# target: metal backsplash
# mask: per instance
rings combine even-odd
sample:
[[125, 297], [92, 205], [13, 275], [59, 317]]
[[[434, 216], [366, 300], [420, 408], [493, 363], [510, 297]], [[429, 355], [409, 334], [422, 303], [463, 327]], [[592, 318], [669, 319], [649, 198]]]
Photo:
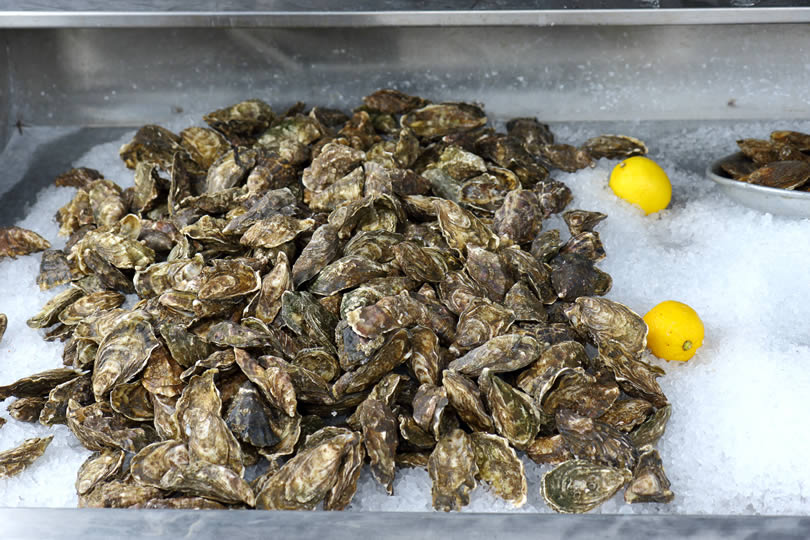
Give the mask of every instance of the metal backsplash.
[[9, 111], [11, 106], [10, 91], [11, 85], [8, 55], [8, 35], [0, 32], [0, 152], [5, 147], [8, 140], [12, 122]]
[[360, 97], [380, 87], [394, 87], [437, 100], [477, 100], [486, 104], [488, 112], [502, 116], [532, 114], [549, 121], [653, 119], [810, 118], [810, 87], [807, 82], [810, 35], [807, 24], [755, 25], [503, 27], [277, 28], [267, 29], [196, 28], [7, 30], [2, 33], [8, 41], [10, 87], [1, 95], [12, 96], [6, 126], [18, 119], [29, 125], [111, 126], [163, 122], [182, 112], [199, 112], [249, 97], [260, 97], [278, 108], [299, 100], [307, 103], [346, 107], [358, 104]]

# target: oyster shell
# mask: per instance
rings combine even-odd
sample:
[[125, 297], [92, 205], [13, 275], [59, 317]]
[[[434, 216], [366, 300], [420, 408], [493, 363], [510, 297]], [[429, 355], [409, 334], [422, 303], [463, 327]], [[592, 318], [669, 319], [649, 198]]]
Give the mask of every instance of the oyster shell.
[[474, 430], [482, 432], [490, 432], [493, 428], [493, 422], [483, 403], [480, 390], [474, 382], [448, 368], [442, 373], [442, 382], [449, 402], [463, 421]]
[[0, 228], [0, 259], [7, 257], [14, 258], [36, 252], [42, 251], [50, 248], [51, 246], [49, 242], [38, 234], [29, 230], [14, 226], [15, 227], [4, 227]]
[[103, 396], [117, 384], [127, 382], [145, 367], [153, 350], [159, 346], [148, 317], [144, 311], [133, 311], [120, 316], [110, 331], [101, 342], [95, 360], [93, 374], [93, 391], [98, 401], [103, 400]]
[[401, 126], [410, 128], [418, 137], [427, 138], [440, 137], [449, 133], [462, 130], [470, 130], [484, 125], [487, 121], [484, 111], [477, 106], [465, 103], [443, 103], [427, 105], [419, 109], [413, 110], [401, 118]]
[[39, 273], [36, 280], [41, 290], [46, 290], [69, 282], [74, 277], [69, 263], [67, 257], [63, 251], [46, 249], [42, 254]]
[[36, 422], [39, 418], [41, 412], [47, 400], [46, 398], [40, 397], [26, 397], [17, 399], [8, 406], [8, 412], [11, 417], [18, 421], [25, 422]]
[[494, 493], [501, 498], [512, 503], [515, 508], [520, 508], [526, 503], [528, 488], [523, 463], [518, 457], [514, 449], [509, 446], [509, 442], [505, 439], [494, 434], [476, 432], [469, 435], [475, 454], [475, 458], [478, 471], [478, 476], [481, 480], [490, 485]]
[[[361, 444], [361, 437], [359, 433], [340, 428], [324, 428], [308, 438], [303, 448], [276, 473], [267, 480], [256, 498], [256, 507], [264, 509], [290, 510], [305, 509], [312, 510], [327, 497], [334, 506], [342, 507], [351, 500], [357, 481], [350, 472], [357, 466], [358, 459], [362, 463], [362, 455], [356, 452], [355, 448]], [[347, 468], [351, 469], [348, 473], [343, 471]]]
[[624, 469], [595, 464], [581, 460], [568, 460], [543, 476], [541, 489], [544, 500], [555, 511], [563, 513], [583, 513], [588, 512], [609, 499], [630, 480], [632, 476], [630, 472]]
[[501, 336], [497, 336], [450, 363], [448, 367], [452, 370], [475, 377], [480, 376], [485, 368], [494, 373], [515, 371], [527, 366], [537, 360], [545, 349], [545, 345], [538, 343], [534, 337], [518, 334], [509, 334]]
[[488, 368], [484, 368], [479, 378], [479, 385], [485, 397], [498, 433], [507, 439], [516, 449], [525, 450], [538, 434], [547, 421], [537, 408], [530, 397], [521, 391], [514, 388], [493, 374]]
[[0, 453], [0, 478], [5, 478], [17, 475], [39, 458], [45, 451], [52, 440], [54, 436], [50, 436], [43, 438], [34, 438], [28, 439], [18, 446]]
[[116, 478], [122, 471], [126, 454], [123, 450], [117, 449], [106, 449], [100, 452], [96, 452], [87, 458], [80, 467], [77, 473], [77, 478], [75, 484], [76, 491], [80, 496], [85, 495], [92, 491], [98, 484]]
[[753, 171], [737, 179], [738, 181], [769, 187], [790, 190], [796, 189], [806, 184], [810, 178], [810, 162], [802, 160], [786, 160], [768, 163]]
[[611, 159], [622, 159], [638, 155], [646, 155], [648, 151], [647, 146], [641, 141], [633, 137], [621, 135], [601, 135], [587, 140], [583, 145], [583, 149], [594, 159], [606, 158]]
[[456, 429], [441, 438], [437, 443], [428, 460], [428, 472], [432, 481], [432, 493], [433, 507], [438, 510], [459, 510], [468, 504], [470, 499], [470, 493], [476, 486], [476, 476], [479, 472], [474, 448], [471, 438], [461, 430]]
[[566, 446], [576, 458], [588, 460], [593, 463], [627, 469], [632, 471], [637, 462], [638, 454], [636, 448], [627, 435], [612, 427], [587, 417], [581, 416], [567, 409], [559, 409], [556, 414], [556, 422]]
[[629, 503], [670, 503], [674, 498], [674, 494], [670, 489], [670, 482], [666, 476], [658, 450], [652, 449], [640, 454], [632, 479], [625, 492], [625, 501]]

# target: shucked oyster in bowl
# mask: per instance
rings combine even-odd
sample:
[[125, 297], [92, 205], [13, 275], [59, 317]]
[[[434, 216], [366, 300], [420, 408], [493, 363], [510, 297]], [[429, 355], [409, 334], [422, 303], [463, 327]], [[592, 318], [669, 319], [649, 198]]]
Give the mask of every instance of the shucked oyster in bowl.
[[810, 135], [789, 131], [773, 131], [770, 140], [744, 139], [737, 141], [740, 151], [717, 160], [707, 168], [706, 174], [709, 179], [719, 184], [725, 193], [732, 199], [746, 206], [776, 215], [792, 217], [810, 217], [810, 154], [805, 153], [806, 144], [802, 141], [810, 141]]

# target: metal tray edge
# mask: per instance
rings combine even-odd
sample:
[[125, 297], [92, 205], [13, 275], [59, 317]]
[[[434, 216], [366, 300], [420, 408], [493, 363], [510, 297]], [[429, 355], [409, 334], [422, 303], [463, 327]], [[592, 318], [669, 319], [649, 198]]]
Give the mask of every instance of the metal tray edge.
[[408, 10], [386, 11], [169, 11], [0, 11], [0, 28], [46, 28], [73, 27], [77, 28], [100, 27], [122, 28], [157, 27], [258, 27], [281, 28], [310, 27], [448, 26], [452, 27], [485, 26], [606, 26], [804, 23], [810, 22], [810, 7], [764, 7], [757, 8], [618, 9], [483, 10], [425, 11]]

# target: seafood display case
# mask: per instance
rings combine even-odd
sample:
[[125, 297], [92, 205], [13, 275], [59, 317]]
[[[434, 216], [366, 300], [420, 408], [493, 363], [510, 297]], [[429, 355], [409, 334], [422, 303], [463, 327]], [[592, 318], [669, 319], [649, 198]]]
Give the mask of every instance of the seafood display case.
[[[777, 122], [810, 121], [810, 90], [806, 59], [810, 53], [810, 9], [796, 2], [741, 0], [691, 2], [659, 0], [521, 2], [517, 1], [450, 2], [355, 1], [332, 7], [328, 2], [258, 1], [136, 2], [119, 9], [95, 0], [66, 1], [22, 1], [0, 8], [0, 212], [0, 226], [13, 226], [29, 215], [33, 201], [82, 156], [147, 124], [179, 126], [197, 122], [210, 111], [251, 98], [261, 98], [280, 112], [301, 103], [350, 111], [378, 88], [393, 88], [437, 102], [483, 103], [491, 123], [502, 130], [511, 117], [535, 117], [568, 134], [627, 133], [651, 143], [666, 141], [674, 148], [665, 159], [684, 174], [702, 177], [710, 163], [724, 154], [718, 142], [695, 149], [680, 134], [700, 132], [705, 139], [725, 135], [732, 146], [741, 129]], [[810, 529], [810, 510], [784, 515], [697, 515], [691, 510], [681, 514], [586, 515], [414, 512], [293, 512], [30, 508], [0, 508], [4, 535], [17, 538], [101, 538], [120, 533], [139, 538], [188, 536], [246, 538], [259, 534], [310, 537], [351, 538], [376, 530], [381, 538], [403, 538], [418, 534], [450, 538], [731, 537], [803, 538]], [[683, 207], [687, 198], [676, 193], [672, 206]]]

